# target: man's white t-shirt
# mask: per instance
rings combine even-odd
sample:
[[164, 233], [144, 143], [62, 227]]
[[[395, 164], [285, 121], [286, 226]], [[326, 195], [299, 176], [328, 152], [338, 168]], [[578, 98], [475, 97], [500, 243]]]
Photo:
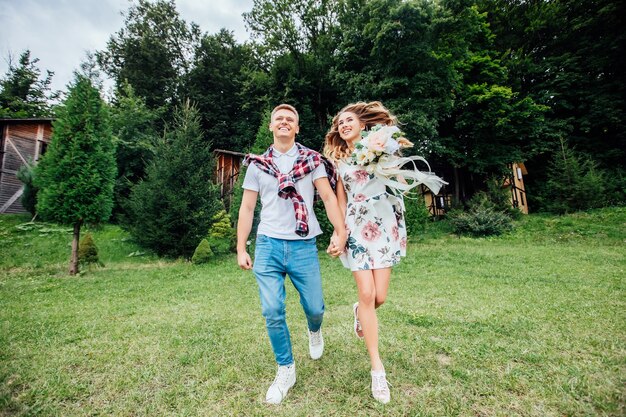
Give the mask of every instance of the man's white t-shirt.
[[[279, 239], [294, 240], [310, 239], [322, 233], [319, 223], [316, 218], [313, 207], [315, 190], [313, 181], [327, 176], [323, 163], [319, 165], [316, 169], [295, 183], [296, 190], [303, 198], [308, 211], [308, 220], [309, 234], [303, 237], [295, 233], [296, 227], [295, 210], [291, 199], [283, 199], [278, 196], [278, 179], [271, 175], [264, 172], [251, 163], [247, 169], [242, 188], [258, 192], [261, 200], [262, 207], [257, 234]], [[273, 149], [273, 162], [282, 173], [289, 173], [292, 169], [298, 155], [298, 149], [295, 144], [287, 153], [281, 153]]]

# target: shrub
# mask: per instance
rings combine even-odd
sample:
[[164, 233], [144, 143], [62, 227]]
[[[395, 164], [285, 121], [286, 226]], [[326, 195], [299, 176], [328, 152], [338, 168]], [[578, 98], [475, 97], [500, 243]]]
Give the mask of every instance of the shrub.
[[513, 229], [512, 218], [504, 212], [496, 209], [494, 202], [490, 200], [488, 194], [484, 192], [478, 192], [468, 203], [469, 211], [456, 210], [452, 210], [447, 216], [456, 234], [461, 235], [463, 234], [477, 237], [482, 236], [499, 235]]
[[34, 184], [34, 179], [35, 171], [33, 166], [29, 164], [21, 166], [18, 170], [17, 177], [23, 184], [23, 192], [20, 200], [22, 207], [34, 216], [36, 213], [37, 196], [38, 188]]
[[214, 255], [210, 245], [207, 239], [202, 239], [196, 248], [192, 257], [192, 263], [197, 264], [201, 264], [209, 262]]
[[220, 210], [212, 219], [212, 224], [209, 231], [207, 239], [206, 239], [212, 251], [216, 255], [222, 255], [234, 251], [236, 244], [236, 240], [235, 231], [231, 225], [230, 217], [225, 210]]
[[102, 266], [104, 266], [102, 262], [100, 262], [98, 253], [98, 249], [90, 233], [86, 233], [80, 241], [79, 246], [78, 254], [79, 258], [79, 262], [83, 265], [96, 264]]
[[419, 233], [425, 230], [427, 222], [430, 221], [431, 217], [429, 210], [424, 201], [423, 196], [416, 199], [410, 199], [406, 198], [404, 199], [405, 207], [405, 220], [408, 236], [415, 236]]

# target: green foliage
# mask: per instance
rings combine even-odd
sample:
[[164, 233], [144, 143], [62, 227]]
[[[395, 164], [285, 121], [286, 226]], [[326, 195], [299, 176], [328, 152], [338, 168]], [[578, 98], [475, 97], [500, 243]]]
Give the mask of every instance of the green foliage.
[[220, 197], [219, 187], [212, 183], [214, 176], [214, 162], [210, 144], [205, 138], [200, 126], [200, 118], [196, 109], [188, 103], [176, 111], [173, 125], [167, 130], [162, 140], [156, 145], [154, 157], [147, 169], [145, 179], [133, 187], [127, 209], [128, 214], [124, 220], [125, 225], [137, 242], [161, 255], [190, 257], [200, 240], [206, 236], [213, 217], [223, 206]]
[[249, 147], [260, 118], [261, 113], [250, 108], [249, 103], [256, 101], [257, 92], [252, 91], [242, 94], [252, 70], [257, 67], [250, 44], [239, 45], [231, 32], [224, 29], [214, 35], [204, 35], [195, 51], [193, 68], [183, 77], [182, 94], [194, 102], [198, 109], [202, 118], [202, 126], [207, 136], [211, 138], [213, 148], [239, 151]]
[[109, 39], [106, 49], [96, 53], [98, 62], [105, 72], [116, 81], [118, 88], [127, 82], [132, 86], [138, 96], [144, 98], [148, 108], [156, 109], [166, 105], [170, 111], [173, 106], [179, 102], [178, 90], [182, 75], [190, 71], [192, 54], [199, 41], [200, 31], [196, 24], [189, 25], [180, 17], [174, 0], [160, 0], [153, 2], [146, 0], [137, 0], [125, 14], [124, 27]]
[[494, 37], [488, 23], [486, 14], [480, 12], [476, 5], [464, 2], [446, 1], [448, 9], [442, 12], [442, 18], [437, 24], [438, 39], [436, 52], [439, 56], [446, 57], [448, 68], [452, 71], [451, 86], [454, 93], [454, 105], [449, 115], [442, 120], [440, 130], [441, 138], [439, 152], [451, 164], [482, 176], [501, 175], [509, 163], [527, 160], [548, 148], [551, 132], [545, 124], [544, 115], [549, 107], [536, 103], [531, 97], [523, 97], [511, 87], [506, 68], [499, 59], [493, 44]]
[[202, 239], [196, 248], [193, 255], [191, 259], [192, 263], [197, 264], [201, 264], [208, 263], [215, 255], [211, 248], [211, 247], [207, 239]]
[[548, 169], [548, 178], [542, 191], [539, 200], [545, 210], [557, 213], [566, 213], [593, 208], [602, 207], [605, 203], [605, 178], [603, 173], [591, 158], [577, 152], [562, 139], [560, 150], [555, 153]]
[[90, 80], [76, 73], [75, 81], [71, 86], [66, 100], [58, 112], [58, 117], [53, 124], [53, 135], [48, 149], [39, 162], [35, 171], [35, 185], [40, 188], [38, 195], [37, 212], [46, 219], [65, 224], [98, 223], [107, 221], [110, 217], [113, 204], [113, 188], [116, 174], [115, 159], [115, 148], [112, 138], [108, 108], [101, 98], [98, 90], [93, 87]]
[[416, 236], [424, 231], [428, 222], [432, 220], [429, 210], [425, 203], [424, 199], [421, 196], [415, 199], [404, 198], [405, 209], [404, 216], [408, 236]]
[[41, 71], [37, 67], [38, 58], [31, 59], [31, 55], [30, 50], [26, 50], [20, 55], [17, 66], [9, 59], [9, 68], [4, 77], [0, 79], [0, 117], [13, 118], [44, 117], [53, 115], [49, 100], [56, 98], [56, 93], [50, 93], [50, 84], [54, 73], [48, 70], [45, 79], [40, 80]]
[[100, 266], [104, 266], [104, 264], [100, 261], [98, 253], [98, 249], [94, 241], [93, 237], [91, 233], [86, 233], [80, 240], [78, 252], [79, 262], [83, 265], [96, 264]]
[[207, 240], [213, 253], [216, 255], [223, 255], [234, 251], [236, 244], [236, 238], [235, 229], [232, 228], [230, 217], [225, 210], [221, 210], [215, 214], [211, 220], [212, 224], [208, 234]]
[[469, 202], [469, 207], [468, 211], [456, 210], [452, 210], [447, 216], [454, 229], [454, 232], [459, 235], [468, 235], [476, 237], [498, 235], [505, 233], [513, 229], [512, 218], [503, 211], [498, 210], [496, 206], [487, 193], [483, 192], [478, 192]]
[[310, 1], [263, 0], [254, 2], [251, 12], [244, 14], [244, 18], [253, 39], [257, 40], [264, 59], [268, 61], [269, 71], [266, 92], [270, 104], [284, 102], [294, 105], [299, 111], [301, 130], [297, 140], [312, 149], [321, 149], [323, 136], [328, 127], [328, 115], [335, 111], [336, 105], [337, 90], [332, 81], [333, 64], [337, 50], [336, 45], [340, 32], [337, 16], [342, 3], [338, 0]]
[[114, 215], [118, 216], [123, 213], [123, 207], [130, 195], [131, 188], [145, 177], [145, 167], [152, 160], [157, 136], [155, 128], [158, 117], [158, 112], [148, 109], [144, 100], [137, 96], [130, 84], [124, 83], [117, 91], [111, 111], [111, 118], [112, 130], [116, 144], [116, 151], [117, 177], [114, 192], [115, 200]]
[[334, 112], [347, 103], [362, 100], [380, 100], [405, 124], [401, 127], [409, 139], [416, 143], [415, 151], [424, 154], [436, 150], [439, 118], [450, 112], [453, 98], [450, 94], [452, 87], [450, 71], [444, 58], [434, 53], [435, 41], [433, 22], [437, 19], [435, 2], [407, 2], [395, 0], [349, 1], [339, 15], [342, 35], [333, 72], [333, 83], [339, 92], [339, 99], [334, 108]]
[[34, 185], [35, 168], [30, 164], [26, 164], [19, 167], [17, 174], [17, 178], [23, 183], [23, 193], [20, 198], [21, 206], [34, 216], [36, 213], [37, 196], [38, 188]]
[[271, 109], [266, 109], [263, 114], [263, 117], [258, 127], [256, 135], [255, 140], [250, 150], [250, 153], [259, 155], [264, 153], [274, 142], [273, 135], [269, 128], [271, 120]]

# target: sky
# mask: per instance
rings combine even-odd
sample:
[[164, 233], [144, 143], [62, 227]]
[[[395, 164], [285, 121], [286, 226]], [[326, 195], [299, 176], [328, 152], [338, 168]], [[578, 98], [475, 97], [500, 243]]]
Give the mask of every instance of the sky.
[[[66, 90], [66, 85], [73, 79], [73, 71], [79, 68], [88, 51], [93, 52], [104, 49], [109, 38], [123, 27], [124, 18], [121, 13], [126, 11], [132, 3], [128, 0], [0, 0], [0, 76], [4, 76], [8, 69], [9, 55], [15, 63], [22, 52], [28, 48], [31, 52], [31, 58], [39, 58], [37, 65], [44, 76], [46, 70], [53, 71], [52, 90]], [[202, 32], [215, 33], [224, 28], [233, 31], [236, 39], [241, 42], [248, 39], [242, 13], [252, 10], [253, 0], [176, 0], [177, 9], [184, 20], [198, 24]]]

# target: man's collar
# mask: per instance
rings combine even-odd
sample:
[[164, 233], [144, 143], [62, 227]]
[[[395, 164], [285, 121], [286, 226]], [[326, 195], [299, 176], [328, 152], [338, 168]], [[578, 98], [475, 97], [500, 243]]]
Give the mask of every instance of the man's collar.
[[285, 153], [281, 153], [281, 152], [277, 150], [275, 146], [272, 146], [272, 151], [273, 149], [272, 156], [275, 158], [279, 158], [282, 156], [287, 156], [292, 157], [297, 155], [298, 153], [298, 148], [295, 142], [292, 147], [287, 151]]

